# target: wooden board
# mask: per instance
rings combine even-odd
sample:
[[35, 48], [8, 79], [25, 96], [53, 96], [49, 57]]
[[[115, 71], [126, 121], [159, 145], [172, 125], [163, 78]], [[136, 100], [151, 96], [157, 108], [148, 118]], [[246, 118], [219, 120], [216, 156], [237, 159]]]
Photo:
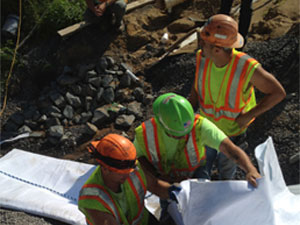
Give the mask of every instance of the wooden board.
[[[84, 21], [78, 23], [65, 28], [58, 31], [58, 34], [62, 37], [66, 37], [77, 31], [78, 31], [87, 26], [91, 24]], [[154, 0], [139, 0], [128, 4], [126, 8], [126, 13], [133, 11], [133, 10], [151, 3], [153, 3], [156, 1]]]
[[140, 7], [142, 7], [148, 4], [153, 3], [156, 1], [154, 0], [139, 0], [128, 4], [126, 8], [126, 13], [128, 13]]
[[80, 22], [76, 24], [70, 26], [58, 31], [58, 34], [62, 37], [69, 35], [74, 32], [83, 28], [89, 25], [90, 24], [84, 21], [83, 21], [81, 22]]

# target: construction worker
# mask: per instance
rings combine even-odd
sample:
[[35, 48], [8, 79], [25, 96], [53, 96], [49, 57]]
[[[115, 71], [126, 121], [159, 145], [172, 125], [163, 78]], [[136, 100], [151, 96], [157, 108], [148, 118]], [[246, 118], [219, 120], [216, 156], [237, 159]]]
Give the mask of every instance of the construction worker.
[[[200, 114], [212, 122], [238, 145], [242, 144], [246, 145], [246, 128], [253, 122], [255, 118], [273, 107], [285, 98], [286, 94], [284, 89], [275, 77], [264, 69], [255, 59], [244, 53], [234, 50], [243, 46], [244, 40], [241, 34], [238, 33], [238, 26], [235, 20], [228, 15], [218, 14], [209, 18], [203, 27], [199, 31], [200, 40], [198, 44], [202, 47], [197, 53], [196, 64], [196, 71], [194, 83], [192, 87], [189, 100], [195, 109], [200, 108]], [[210, 158], [209, 162], [213, 162], [213, 158], [218, 157], [218, 166], [220, 179], [233, 179], [236, 170], [236, 166], [234, 162], [226, 157], [223, 153], [219, 153], [213, 148], [207, 147], [207, 157]], [[256, 102], [254, 87], [265, 95], [258, 104]], [[207, 171], [211, 170], [212, 164], [207, 163]]]
[[[84, 17], [85, 21], [89, 22], [90, 23], [102, 23], [102, 27], [103, 27], [107, 26], [107, 22], [116, 30], [120, 30], [124, 28], [122, 26], [121, 28], [123, 16], [125, 15], [127, 3], [127, 0], [85, 0], [88, 8], [85, 12]], [[105, 19], [109, 20], [110, 21], [105, 21]]]
[[108, 134], [99, 141], [92, 142], [88, 147], [90, 152], [92, 152], [97, 161], [100, 165], [95, 170], [83, 186], [80, 192], [78, 207], [85, 215], [88, 224], [96, 225], [100, 224], [110, 225], [125, 224], [123, 225], [136, 224], [148, 224], [148, 220], [151, 219], [149, 224], [156, 224], [153, 216], [149, 217], [148, 213], [144, 206], [144, 199], [147, 189], [164, 199], [170, 198], [176, 201], [174, 193], [180, 191], [180, 188], [163, 181], [157, 179], [153, 176], [144, 172], [139, 168], [136, 156], [136, 150], [133, 144], [126, 138], [117, 134]]
[[[198, 114], [194, 115], [194, 111], [189, 101], [185, 98], [179, 95], [172, 93], [167, 93], [160, 96], [154, 101], [153, 106], [154, 117], [144, 122], [135, 129], [135, 137], [134, 144], [137, 150], [138, 158], [144, 170], [163, 180], [172, 183], [181, 181], [190, 178], [209, 178], [206, 170], [205, 163], [207, 161], [204, 146], [206, 145], [216, 149], [226, 155], [240, 165], [240, 166], [246, 173], [246, 178], [253, 186], [257, 186], [256, 179], [261, 176], [257, 171], [244, 151], [234, 144], [224, 133], [208, 120]], [[163, 214], [165, 213], [166, 203], [161, 200], [161, 205], [163, 209]]]

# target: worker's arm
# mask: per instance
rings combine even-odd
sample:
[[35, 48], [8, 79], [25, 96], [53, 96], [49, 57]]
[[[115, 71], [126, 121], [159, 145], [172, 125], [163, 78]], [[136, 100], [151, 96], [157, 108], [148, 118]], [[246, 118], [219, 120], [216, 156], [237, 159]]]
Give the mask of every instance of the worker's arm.
[[263, 98], [254, 108], [249, 111], [245, 113], [241, 113], [236, 119], [236, 123], [237, 122], [241, 128], [246, 126], [251, 120], [257, 117], [267, 111], [273, 107], [285, 98], [286, 94], [284, 89], [277, 79], [271, 74], [262, 68], [260, 65], [254, 72], [254, 73], [250, 80], [251, 84], [260, 91], [266, 95]]
[[144, 173], [146, 177], [147, 183], [147, 188], [150, 192], [155, 194], [161, 198], [164, 199], [168, 199], [169, 197], [169, 193], [168, 189], [172, 186], [169, 183], [157, 178], [152, 174], [147, 171], [144, 170]]
[[154, 177], [159, 178], [159, 179], [172, 184], [173, 183], [180, 183], [182, 181], [188, 179], [185, 177], [171, 177], [167, 175], [163, 174], [160, 174], [156, 169], [146, 158], [147, 157], [141, 156], [143, 157], [139, 157], [138, 159], [143, 169], [143, 171], [147, 172], [154, 176]]
[[256, 179], [261, 177], [257, 170], [252, 163], [246, 153], [232, 142], [229, 138], [225, 138], [221, 143], [219, 148], [220, 152], [223, 152], [226, 156], [234, 161], [242, 169], [246, 172], [246, 179], [255, 187], [257, 187], [257, 184]]
[[86, 211], [92, 221], [92, 224], [97, 225], [118, 225], [118, 224], [114, 216], [108, 213], [102, 212], [97, 210], [89, 209], [84, 210]]
[[149, 162], [145, 156], [141, 156], [143, 157], [139, 157], [138, 160], [140, 163], [144, 172], [146, 173], [147, 172], [148, 174], [152, 174], [154, 177], [158, 177], [159, 174], [155, 167]]

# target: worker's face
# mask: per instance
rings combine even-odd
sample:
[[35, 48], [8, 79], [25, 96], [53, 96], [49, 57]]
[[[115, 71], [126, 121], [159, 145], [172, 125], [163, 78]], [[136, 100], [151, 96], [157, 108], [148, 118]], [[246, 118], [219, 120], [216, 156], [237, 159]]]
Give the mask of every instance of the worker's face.
[[199, 44], [200, 46], [202, 51], [202, 55], [207, 58], [211, 58], [213, 55], [213, 49], [215, 46], [207, 42], [202, 39], [199, 40]]
[[112, 181], [116, 181], [115, 182], [120, 184], [120, 185], [124, 183], [128, 177], [129, 177], [130, 173], [127, 173], [123, 174], [111, 171], [110, 172], [110, 177]]

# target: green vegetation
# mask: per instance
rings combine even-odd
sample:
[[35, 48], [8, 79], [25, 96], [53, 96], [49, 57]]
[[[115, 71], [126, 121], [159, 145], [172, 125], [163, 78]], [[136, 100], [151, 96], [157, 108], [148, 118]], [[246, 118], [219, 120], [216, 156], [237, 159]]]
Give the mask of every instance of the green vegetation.
[[[22, 0], [21, 32], [20, 37], [20, 44], [30, 33], [30, 37], [26, 43], [27, 44], [37, 44], [42, 41], [44, 41], [56, 34], [58, 30], [76, 23], [83, 20], [83, 14], [86, 8], [85, 0]], [[11, 65], [16, 42], [16, 38], [7, 40], [7, 37], [1, 37], [1, 44], [0, 52], [1, 62], [1, 92], [3, 91], [6, 78]], [[10, 13], [19, 16], [19, 0], [12, 1], [10, 0], [1, 0], [1, 14], [2, 26]], [[14, 68], [19, 67], [18, 63], [23, 60], [16, 60]], [[21, 53], [18, 53], [18, 59], [22, 58]], [[32, 31], [34, 27], [34, 33]]]

